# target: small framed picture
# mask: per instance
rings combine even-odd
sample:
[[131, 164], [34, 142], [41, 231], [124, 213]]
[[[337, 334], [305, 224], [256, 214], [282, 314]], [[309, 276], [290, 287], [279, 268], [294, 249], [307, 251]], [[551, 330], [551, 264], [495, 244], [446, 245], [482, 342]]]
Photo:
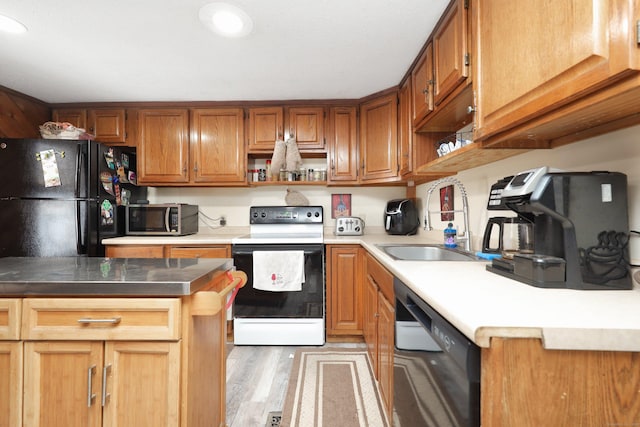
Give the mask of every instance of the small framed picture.
[[445, 212], [454, 210], [454, 185], [449, 186], [443, 187], [440, 190], [440, 210], [444, 212], [441, 215], [441, 221], [454, 221], [454, 212]]
[[331, 213], [331, 217], [334, 218], [351, 216], [351, 194], [332, 194]]

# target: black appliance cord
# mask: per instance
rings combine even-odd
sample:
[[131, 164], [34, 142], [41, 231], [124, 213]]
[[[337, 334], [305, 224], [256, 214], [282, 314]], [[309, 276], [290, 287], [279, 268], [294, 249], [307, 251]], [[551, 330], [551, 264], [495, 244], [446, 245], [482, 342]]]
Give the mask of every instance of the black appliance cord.
[[[640, 236], [640, 231], [632, 230], [630, 230], [630, 233], [636, 234], [636, 235]], [[640, 265], [638, 264], [630, 264], [632, 263], [628, 264], [632, 267], [640, 267]]]

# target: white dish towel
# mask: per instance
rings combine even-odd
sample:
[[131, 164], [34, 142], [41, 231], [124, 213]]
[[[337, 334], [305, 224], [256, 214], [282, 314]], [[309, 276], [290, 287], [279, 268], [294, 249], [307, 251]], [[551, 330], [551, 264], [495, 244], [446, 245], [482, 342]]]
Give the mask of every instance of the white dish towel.
[[253, 251], [253, 288], [260, 290], [281, 292], [286, 291], [300, 291], [305, 280], [304, 269], [304, 251]]

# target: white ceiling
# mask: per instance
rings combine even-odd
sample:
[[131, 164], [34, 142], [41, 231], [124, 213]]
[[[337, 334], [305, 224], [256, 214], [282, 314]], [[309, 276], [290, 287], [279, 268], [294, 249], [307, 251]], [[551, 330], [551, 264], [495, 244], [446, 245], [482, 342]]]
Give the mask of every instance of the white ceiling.
[[30, 31], [20, 35], [0, 33], [0, 85], [13, 89], [50, 103], [83, 102], [284, 100], [305, 99], [348, 99], [359, 98], [398, 84], [413, 61], [448, 3], [448, 0], [230, 0], [226, 2], [240, 7], [254, 19], [254, 29], [248, 37], [240, 39], [224, 39], [207, 30], [198, 19], [199, 9], [207, 0], [0, 0], [0, 13], [13, 17], [27, 26]]

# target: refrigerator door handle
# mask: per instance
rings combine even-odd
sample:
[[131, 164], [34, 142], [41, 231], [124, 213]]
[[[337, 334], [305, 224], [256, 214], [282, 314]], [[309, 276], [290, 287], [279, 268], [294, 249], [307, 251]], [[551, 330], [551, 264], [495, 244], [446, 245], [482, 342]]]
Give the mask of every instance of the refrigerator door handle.
[[75, 187], [74, 191], [75, 193], [75, 197], [78, 198], [80, 197], [80, 183], [82, 174], [83, 158], [81, 146], [77, 144], [76, 151], [76, 168]]
[[76, 243], [77, 253], [78, 255], [82, 255], [87, 253], [83, 231], [82, 224], [81, 205], [83, 202], [78, 200], [76, 203], [76, 235], [77, 239]]

